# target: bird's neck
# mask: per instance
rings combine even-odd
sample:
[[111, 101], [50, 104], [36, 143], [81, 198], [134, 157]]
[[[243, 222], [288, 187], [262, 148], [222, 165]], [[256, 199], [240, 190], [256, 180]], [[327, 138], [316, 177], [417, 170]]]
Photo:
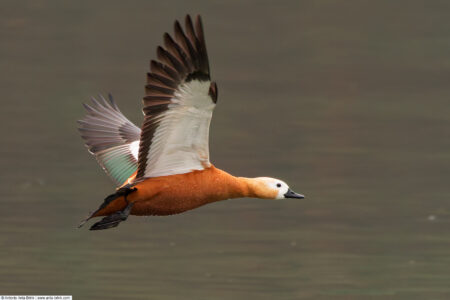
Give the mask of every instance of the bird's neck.
[[237, 179], [240, 183], [241, 187], [242, 195], [241, 197], [248, 197], [264, 199], [275, 199], [277, 192], [268, 188], [265, 182], [260, 179], [262, 178], [255, 178], [237, 177]]
[[252, 178], [241, 177], [237, 177], [230, 175], [230, 177], [227, 181], [228, 193], [228, 198], [230, 199], [235, 198], [252, 197], [256, 197], [256, 194], [253, 181]]
[[207, 175], [209, 179], [209, 188], [210, 192], [216, 196], [211, 198], [212, 201], [222, 200], [235, 198], [248, 197], [253, 197], [253, 191], [250, 184], [250, 178], [236, 177], [226, 172], [211, 165], [211, 167], [205, 171], [211, 175]]
[[264, 199], [273, 197], [272, 192], [268, 192], [263, 182], [261, 182], [258, 178], [236, 177], [226, 173], [229, 176], [226, 176], [227, 195], [227, 199], [248, 197], [253, 198], [262, 198]]
[[273, 191], [268, 191], [266, 186], [260, 179], [256, 178], [236, 177], [224, 171], [211, 166], [211, 167], [208, 171], [212, 173], [210, 184], [211, 193], [216, 195], [210, 199], [211, 202], [228, 199], [245, 197], [269, 199], [274, 197]]

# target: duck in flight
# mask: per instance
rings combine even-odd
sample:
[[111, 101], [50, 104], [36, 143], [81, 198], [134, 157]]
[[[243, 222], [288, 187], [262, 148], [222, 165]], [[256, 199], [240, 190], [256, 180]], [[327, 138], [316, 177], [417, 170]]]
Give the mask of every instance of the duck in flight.
[[79, 130], [89, 150], [118, 187], [115, 193], [106, 197], [103, 203], [82, 222], [79, 227], [94, 217], [104, 216], [101, 220], [91, 226], [90, 230], [99, 230], [115, 227], [130, 215], [170, 215], [184, 212], [212, 202], [234, 198], [249, 197], [268, 199], [305, 198], [294, 192], [281, 180], [267, 177], [249, 178], [233, 176], [213, 166], [209, 158], [209, 128], [212, 115], [218, 99], [218, 91], [216, 83], [211, 81], [208, 59], [201, 18], [197, 16], [194, 23], [188, 14], [185, 19], [184, 29], [177, 20], [174, 25], [174, 37], [165, 32], [164, 37], [164, 45], [157, 48], [157, 60], [151, 60], [143, 102], [144, 121], [141, 130], [123, 115], [109, 94], [108, 100], [101, 96], [89, 105], [85, 104], [87, 114], [79, 123]]

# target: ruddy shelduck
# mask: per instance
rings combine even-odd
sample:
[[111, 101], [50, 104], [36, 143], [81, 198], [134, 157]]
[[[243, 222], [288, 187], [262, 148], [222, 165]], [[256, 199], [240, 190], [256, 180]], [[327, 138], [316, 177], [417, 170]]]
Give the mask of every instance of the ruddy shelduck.
[[101, 96], [98, 100], [93, 98], [91, 105], [85, 105], [87, 112], [85, 118], [79, 121], [79, 130], [89, 150], [118, 187], [115, 193], [107, 197], [97, 210], [93, 212], [81, 223], [80, 227], [91, 218], [101, 216], [105, 217], [92, 226], [91, 230], [114, 228], [129, 215], [170, 215], [184, 212], [212, 202], [234, 198], [249, 197], [268, 199], [305, 198], [303, 195], [293, 192], [286, 183], [278, 179], [263, 177], [253, 178], [235, 177], [215, 167], [210, 163], [208, 142], [210, 121], [218, 98], [218, 91], [216, 83], [211, 81], [206, 45], [200, 16], [196, 16], [195, 23], [187, 14], [184, 29], [177, 20], [174, 25], [174, 38], [166, 32], [164, 36], [164, 45], [157, 48], [157, 60], [152, 60], [150, 64], [151, 72], [147, 73], [146, 95], [143, 99], [144, 122], [140, 130], [122, 114], [110, 95], [107, 100]]

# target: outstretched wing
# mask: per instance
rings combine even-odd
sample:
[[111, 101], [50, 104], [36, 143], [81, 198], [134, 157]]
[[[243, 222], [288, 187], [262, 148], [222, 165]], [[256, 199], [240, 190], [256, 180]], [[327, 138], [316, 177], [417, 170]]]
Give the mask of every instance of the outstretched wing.
[[139, 141], [141, 130], [132, 123], [124, 116], [115, 103], [111, 95], [109, 95], [109, 102], [100, 95], [100, 100], [92, 98], [92, 105], [84, 104], [87, 114], [83, 119], [78, 121], [80, 134], [89, 150], [96, 158], [98, 162], [115, 183], [117, 186], [121, 186], [128, 178], [136, 172], [137, 168], [137, 159], [138, 155]]
[[151, 72], [147, 75], [146, 95], [143, 100], [145, 117], [141, 133], [136, 181], [143, 178], [187, 173], [196, 170], [201, 170], [210, 166], [208, 141], [209, 137], [209, 127], [214, 107], [217, 100], [217, 87], [215, 83], [210, 81], [209, 66], [204, 35], [200, 16], [196, 16], [195, 25], [188, 14], [185, 19], [185, 32], [179, 22], [175, 21], [175, 40], [166, 32], [164, 36], [164, 47], [158, 46], [157, 51], [158, 61], [151, 61]]

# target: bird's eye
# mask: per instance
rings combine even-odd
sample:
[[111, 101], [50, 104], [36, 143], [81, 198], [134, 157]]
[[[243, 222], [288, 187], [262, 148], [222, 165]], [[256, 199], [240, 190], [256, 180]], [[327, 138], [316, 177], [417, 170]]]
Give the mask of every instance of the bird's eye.
[[280, 182], [279, 184], [278, 182], [277, 187], [280, 188], [281, 186]]

